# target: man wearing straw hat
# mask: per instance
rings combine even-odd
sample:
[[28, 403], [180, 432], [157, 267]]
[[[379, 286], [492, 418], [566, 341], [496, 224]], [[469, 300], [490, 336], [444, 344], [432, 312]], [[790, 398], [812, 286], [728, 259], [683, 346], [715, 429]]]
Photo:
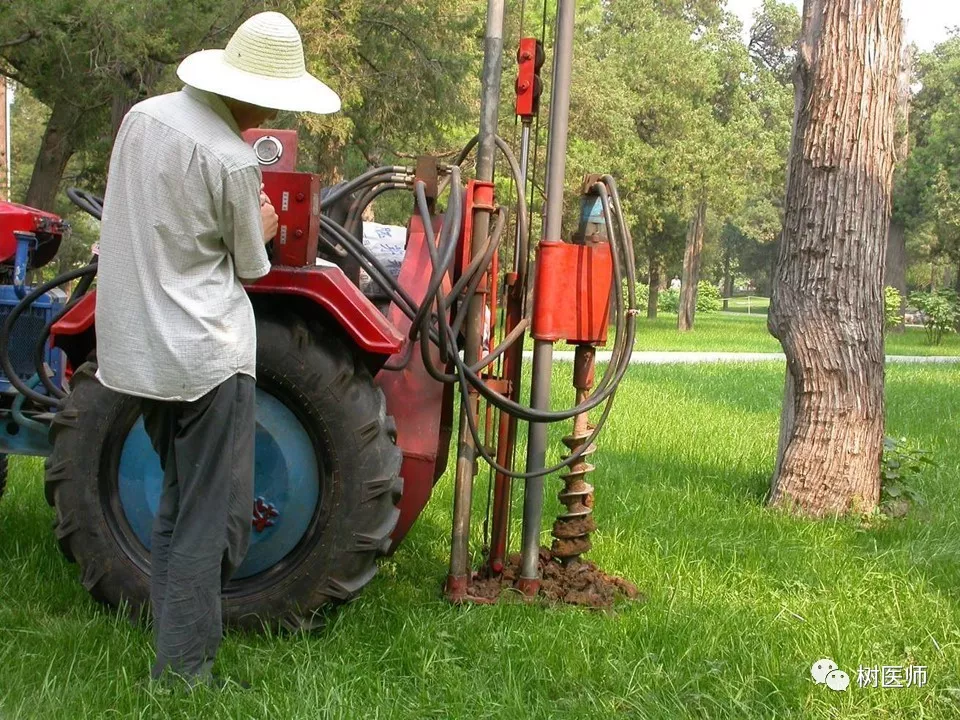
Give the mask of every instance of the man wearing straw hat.
[[306, 72], [300, 35], [284, 15], [268, 11], [251, 17], [238, 29], [224, 50], [204, 50], [187, 57], [177, 69], [185, 89], [144, 101], [132, 108], [121, 126], [111, 158], [101, 231], [97, 308], [98, 377], [106, 388], [141, 398], [145, 426], [164, 469], [163, 487], [151, 537], [151, 602], [157, 653], [150, 677], [179, 676], [191, 683], [223, 684], [211, 671], [222, 633], [221, 591], [248, 551], [253, 501], [255, 413], [256, 328], [252, 306], [240, 282], [264, 277], [270, 267], [265, 245], [277, 231], [277, 215], [263, 193], [257, 157], [239, 134], [274, 117], [277, 111], [332, 113], [341, 108], [337, 94]]

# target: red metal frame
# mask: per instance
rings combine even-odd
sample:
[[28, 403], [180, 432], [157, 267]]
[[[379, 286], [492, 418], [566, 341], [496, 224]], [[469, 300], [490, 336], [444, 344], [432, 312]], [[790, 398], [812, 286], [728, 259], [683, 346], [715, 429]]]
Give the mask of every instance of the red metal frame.
[[[503, 571], [507, 548], [507, 530], [509, 521], [511, 477], [497, 471], [495, 476], [492, 503], [491, 539], [488, 566], [489, 572], [498, 577]], [[496, 457], [498, 464], [513, 471], [514, 453], [518, 424], [515, 416], [501, 412], [499, 420]], [[508, 385], [507, 396], [516, 403], [520, 398], [523, 339], [522, 336], [504, 355], [502, 374]], [[512, 331], [522, 319], [523, 291], [515, 271], [506, 275], [506, 283], [508, 290], [504, 335]]]
[[[396, 420], [398, 443], [404, 456], [401, 472], [404, 483], [398, 523], [392, 535], [391, 553], [410, 529], [429, 499], [434, 485], [445, 470], [450, 437], [449, 422], [444, 423], [452, 408], [452, 395], [446, 391], [446, 386], [433, 379], [424, 368], [419, 346], [414, 348], [407, 367], [398, 371], [382, 370], [375, 379], [384, 392], [388, 413]], [[406, 252], [398, 279], [399, 284], [418, 304], [425, 295], [432, 269], [424, 227], [420, 216], [414, 216], [409, 223]], [[410, 321], [396, 305], [390, 305], [387, 317], [404, 336], [409, 331]], [[439, 350], [431, 343], [429, 351], [435, 365], [440, 368]], [[433, 220], [434, 237], [439, 237], [443, 219], [438, 217]], [[442, 290], [449, 293], [451, 284], [445, 279]], [[399, 352], [391, 361], [398, 362], [405, 353]]]
[[516, 115], [525, 119], [532, 119], [538, 112], [542, 87], [539, 72], [543, 62], [543, 50], [538, 38], [526, 37], [520, 40], [517, 56], [518, 68], [516, 84]]
[[274, 171], [266, 168], [262, 175], [265, 193], [270, 199], [278, 215], [278, 231], [272, 242], [272, 262], [277, 266], [300, 267], [314, 267], [317, 256], [320, 218], [320, 179], [318, 175], [307, 173]]
[[379, 355], [390, 355], [399, 351], [403, 342], [403, 336], [377, 309], [372, 303], [346, 276], [340, 268], [327, 266], [304, 268], [275, 267], [267, 276], [246, 287], [250, 294], [291, 295], [306, 298], [324, 309], [343, 328], [362, 350]]
[[[264, 294], [297, 296], [305, 298], [321, 308], [340, 325], [362, 350], [375, 355], [388, 356], [399, 351], [404, 338], [338, 267], [289, 268], [276, 266], [267, 276], [246, 287], [252, 295]], [[94, 330], [95, 323], [95, 291], [91, 291], [73, 308], [53, 326], [51, 336], [55, 345], [67, 351], [72, 363], [82, 362], [87, 352], [93, 349], [93, 343], [85, 351], [70, 340]], [[91, 336], [90, 343], [96, 342]]]
[[554, 241], [541, 241], [537, 249], [536, 278], [532, 334], [535, 339], [550, 341], [567, 340], [570, 344], [589, 343], [605, 343], [607, 338], [612, 277], [612, 258], [609, 244], [580, 245]]
[[63, 235], [69, 230], [69, 226], [56, 215], [15, 203], [0, 201], [0, 262], [12, 261], [17, 247], [16, 232], [36, 233], [41, 241], [31, 259], [31, 268], [39, 267], [50, 261], [56, 254]]

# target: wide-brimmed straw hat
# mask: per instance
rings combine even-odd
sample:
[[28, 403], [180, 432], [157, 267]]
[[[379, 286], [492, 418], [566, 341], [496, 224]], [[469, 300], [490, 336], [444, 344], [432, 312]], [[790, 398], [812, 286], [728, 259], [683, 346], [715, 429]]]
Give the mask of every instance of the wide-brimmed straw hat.
[[185, 58], [177, 69], [178, 77], [187, 85], [262, 107], [280, 110], [325, 114], [336, 112], [341, 108], [340, 98], [332, 89], [306, 71], [301, 38], [294, 24], [282, 13], [264, 12], [250, 18], [239, 27], [224, 49], [201, 50]]

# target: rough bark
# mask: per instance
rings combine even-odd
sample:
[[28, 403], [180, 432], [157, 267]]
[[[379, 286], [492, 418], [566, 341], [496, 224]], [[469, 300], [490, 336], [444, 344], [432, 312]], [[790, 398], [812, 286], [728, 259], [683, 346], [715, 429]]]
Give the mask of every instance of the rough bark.
[[75, 107], [63, 100], [58, 100], [54, 105], [43, 136], [38, 156], [34, 167], [24, 203], [29, 206], [49, 211], [53, 210], [56, 195], [66, 167], [76, 148], [75, 131], [79, 117]]
[[648, 289], [647, 318], [653, 320], [657, 318], [658, 302], [661, 280], [662, 262], [655, 252], [651, 251], [648, 255], [649, 264], [648, 271], [649, 272]]
[[806, 0], [795, 80], [796, 94], [792, 147], [788, 173], [785, 219], [768, 324], [783, 346], [788, 366], [776, 465], [769, 498], [770, 504], [815, 516], [871, 510], [878, 504], [884, 416], [883, 271], [891, 205], [897, 79], [902, 39], [900, 0]]
[[678, 317], [678, 330], [687, 332], [693, 328], [696, 308], [698, 286], [700, 274], [700, 267], [705, 227], [706, 211], [706, 200], [701, 200], [698, 204], [695, 214], [688, 227], [681, 280], [681, 293]]

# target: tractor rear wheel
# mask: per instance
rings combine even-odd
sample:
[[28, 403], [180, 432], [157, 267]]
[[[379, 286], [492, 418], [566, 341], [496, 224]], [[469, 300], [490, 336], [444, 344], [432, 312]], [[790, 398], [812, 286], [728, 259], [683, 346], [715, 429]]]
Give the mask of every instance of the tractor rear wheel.
[[[386, 416], [384, 397], [364, 365], [334, 334], [295, 318], [282, 319], [258, 316], [257, 415], [255, 490], [250, 548], [236, 575], [224, 589], [223, 615], [227, 624], [252, 628], [267, 626], [298, 630], [313, 627], [316, 610], [353, 599], [377, 572], [377, 558], [387, 550], [399, 515], [401, 455], [392, 418]], [[149, 537], [162, 483], [159, 461], [143, 428], [137, 399], [105, 389], [95, 378], [95, 364], [87, 363], [74, 374], [71, 393], [52, 425], [53, 452], [47, 463], [47, 489], [56, 506], [56, 537], [66, 557], [79, 565], [82, 583], [94, 598], [114, 606], [124, 602], [138, 615], [149, 602]]]

